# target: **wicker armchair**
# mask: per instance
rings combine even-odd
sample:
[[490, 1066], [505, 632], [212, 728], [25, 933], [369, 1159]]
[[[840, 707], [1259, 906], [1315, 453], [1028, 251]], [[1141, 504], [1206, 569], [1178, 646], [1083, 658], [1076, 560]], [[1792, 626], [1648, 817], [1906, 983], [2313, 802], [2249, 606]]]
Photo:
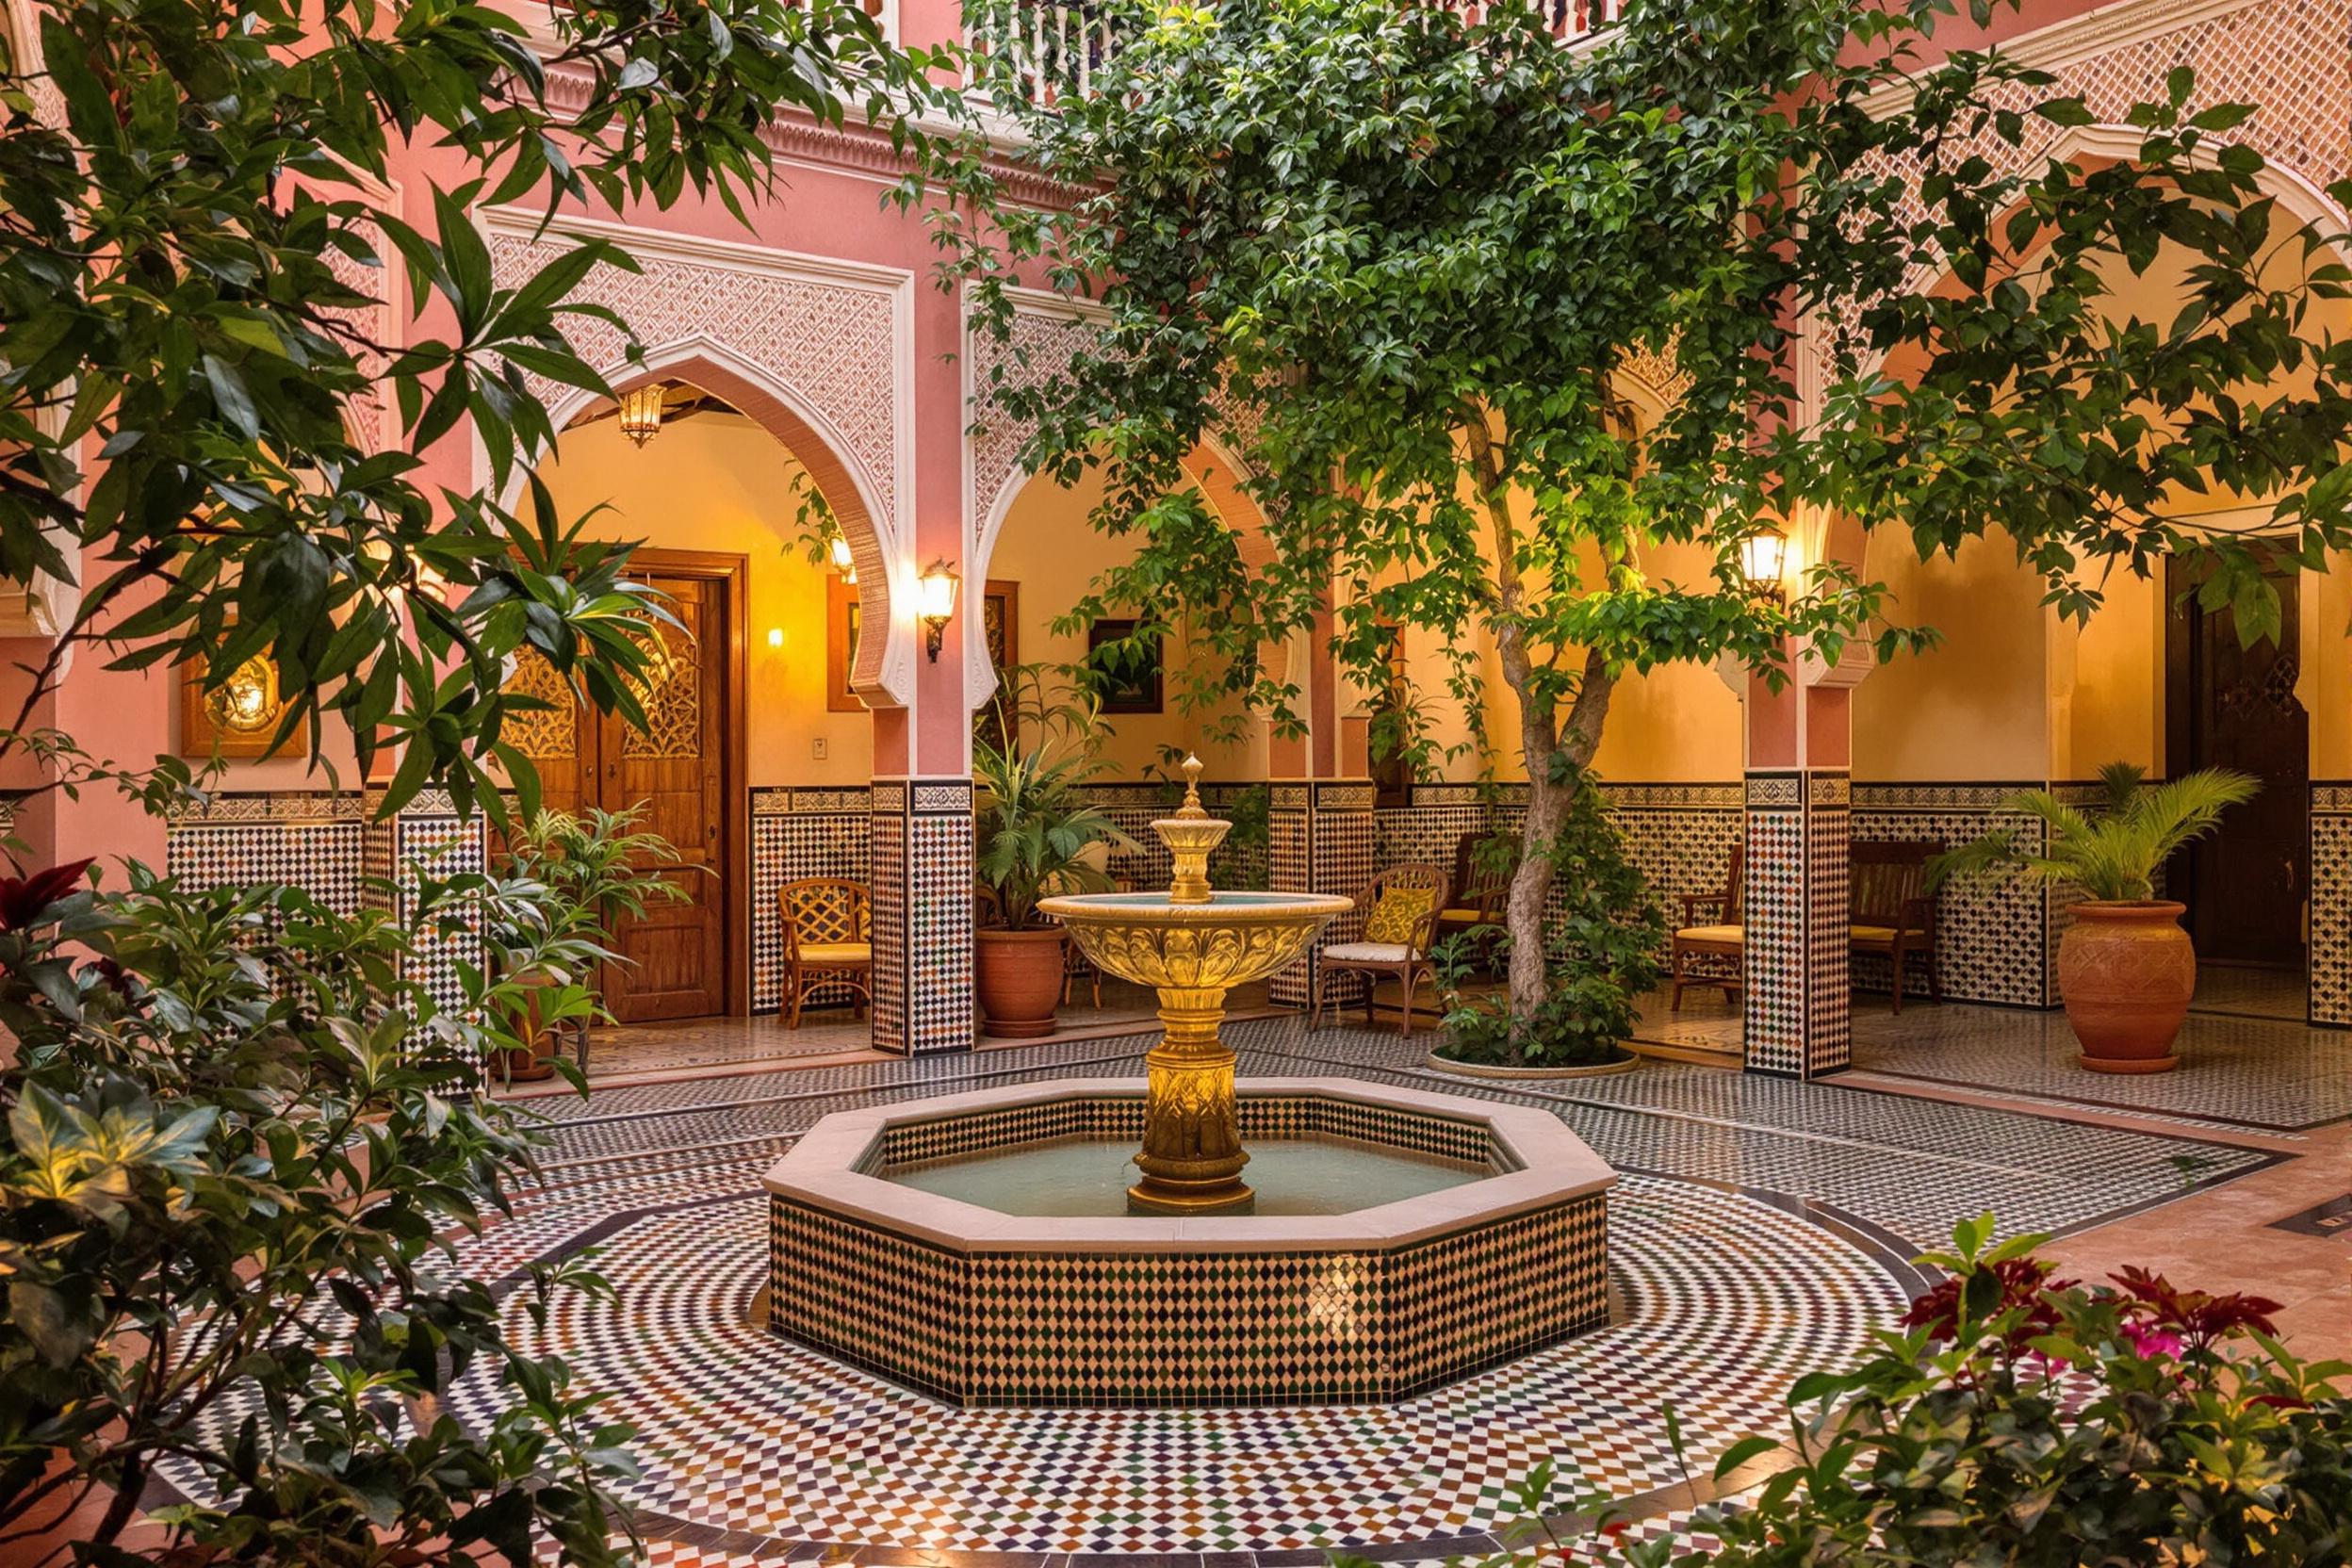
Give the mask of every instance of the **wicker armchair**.
[[1446, 902], [1447, 876], [1438, 866], [1423, 862], [1396, 865], [1378, 874], [1357, 896], [1356, 908], [1369, 923], [1383, 895], [1392, 890], [1426, 890], [1426, 904], [1405, 931], [1394, 934], [1366, 931], [1364, 939], [1328, 945], [1317, 954], [1311, 1028], [1319, 1027], [1330, 978], [1340, 972], [1364, 976], [1364, 1002], [1367, 1027], [1374, 1020], [1374, 989], [1380, 977], [1394, 976], [1404, 987], [1400, 1033], [1411, 1037], [1413, 1006], [1421, 978], [1434, 974], [1430, 957], [1437, 920]]
[[788, 1028], [799, 1028], [804, 1003], [810, 993], [825, 986], [845, 986], [855, 992], [854, 1017], [862, 1019], [872, 999], [872, 920], [869, 890], [859, 882], [835, 878], [810, 878], [788, 883], [778, 890], [785, 951], [784, 990]]

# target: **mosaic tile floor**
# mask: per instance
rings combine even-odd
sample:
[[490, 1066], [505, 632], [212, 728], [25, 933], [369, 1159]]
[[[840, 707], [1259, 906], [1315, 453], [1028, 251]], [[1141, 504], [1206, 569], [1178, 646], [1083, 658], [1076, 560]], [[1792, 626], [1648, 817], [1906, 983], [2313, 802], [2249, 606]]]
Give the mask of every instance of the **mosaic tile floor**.
[[1854, 1066], [1870, 1072], [2103, 1108], [2177, 1116], [2263, 1131], [2302, 1131], [2352, 1117], [2352, 1032], [2311, 1027], [2299, 1021], [2192, 1013], [2176, 1046], [2182, 1065], [2169, 1073], [2136, 1076], [2089, 1073], [2076, 1064], [2077, 1046], [2063, 1014], [1947, 1005], [1908, 1007], [1898, 1021], [1884, 1014], [1855, 1015]]
[[[617, 1306], [565, 1300], [538, 1342], [518, 1302], [511, 1327], [612, 1394], [611, 1413], [637, 1424], [644, 1479], [627, 1490], [632, 1502], [670, 1519], [752, 1536], [741, 1547], [810, 1540], [915, 1549], [1109, 1554], [1293, 1550], [1414, 1543], [1429, 1556], [1494, 1546], [1487, 1533], [1508, 1519], [1510, 1483], [1547, 1456], [1580, 1488], [1638, 1494], [1684, 1480], [1663, 1425], [1666, 1401], [1679, 1411], [1695, 1467], [1747, 1432], [1774, 1425], [1794, 1377], [1851, 1356], [1904, 1298], [1895, 1281], [1869, 1258], [1818, 1227], [1751, 1199], [1654, 1178], [1627, 1178], [1614, 1199], [1612, 1256], [1619, 1312], [1613, 1327], [1400, 1405], [1299, 1411], [959, 1411], [805, 1352], [749, 1325], [763, 1262], [758, 1160], [669, 1169], [641, 1209], [612, 1214], [609, 1191], [579, 1191], [561, 1200], [580, 1221], [600, 1211], [601, 1266], [621, 1291]], [[514, 1238], [491, 1239], [465, 1261], [477, 1273], [519, 1260]]]
[[[2247, 1013], [2192, 1011], [2179, 1040], [2181, 1067], [2170, 1073], [2139, 1077], [2091, 1074], [2076, 1065], [2077, 1047], [2062, 1012], [1915, 1002], [1896, 1016], [1880, 998], [1857, 997], [1854, 1016], [1854, 1066], [1859, 1071], [2015, 1097], [2268, 1132], [2298, 1132], [2352, 1117], [2352, 1031], [2311, 1027], [2295, 1019], [2247, 1016], [2276, 1003], [2277, 987], [2258, 985], [2217, 991], [2215, 1005], [2244, 1004]], [[1690, 1049], [1737, 1052], [1742, 1031], [1739, 1015], [1717, 996], [1692, 992], [1679, 1014], [1668, 1011], [1663, 995], [1649, 999], [1638, 1037]]]
[[1135, 1076], [1147, 1037], [1064, 1041], [938, 1058], [859, 1060], [600, 1088], [592, 1099], [541, 1102], [553, 1135], [546, 1184], [461, 1255], [468, 1273], [499, 1280], [529, 1259], [592, 1246], [621, 1294], [612, 1305], [565, 1301], [544, 1340], [641, 1428], [645, 1478], [632, 1489], [655, 1562], [717, 1568], [856, 1545], [859, 1563], [981, 1568], [939, 1553], [981, 1552], [1004, 1568], [1045, 1568], [1045, 1554], [1080, 1553], [1089, 1568], [1168, 1568], [1149, 1555], [1180, 1551], [1201, 1568], [1309, 1568], [1330, 1545], [1370, 1547], [1396, 1561], [1493, 1550], [1511, 1479], [1545, 1456], [1575, 1471], [1565, 1487], [1631, 1495], [1669, 1528], [1683, 1473], [1666, 1447], [1662, 1409], [1672, 1400], [1690, 1432], [1694, 1470], [1747, 1431], [1775, 1427], [1790, 1378], [1851, 1355], [1922, 1281], [1905, 1260], [1961, 1217], [1993, 1208], [2007, 1230], [2077, 1230], [2263, 1168], [2281, 1156], [2168, 1129], [2088, 1125], [2025, 1114], [1654, 1062], [1622, 1077], [1527, 1087], [1438, 1077], [1422, 1063], [1428, 1041], [1346, 1026], [1311, 1033], [1288, 1017], [1233, 1025], [1245, 1072], [1352, 1075], [1546, 1107], [1626, 1174], [1616, 1198], [1611, 1254], [1615, 1318], [1609, 1329], [1397, 1406], [1284, 1411], [958, 1412], [802, 1350], [752, 1326], [764, 1261], [759, 1174], [801, 1132], [836, 1108], [1049, 1076]]

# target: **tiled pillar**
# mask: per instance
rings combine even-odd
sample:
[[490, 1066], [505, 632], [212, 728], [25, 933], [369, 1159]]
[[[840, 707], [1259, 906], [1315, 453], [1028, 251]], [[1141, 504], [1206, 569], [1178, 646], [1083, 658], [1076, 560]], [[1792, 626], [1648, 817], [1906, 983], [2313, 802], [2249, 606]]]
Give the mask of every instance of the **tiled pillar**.
[[[1376, 864], [1374, 786], [1370, 778], [1278, 780], [1271, 784], [1269, 828], [1269, 882], [1274, 890], [1355, 896], [1373, 876]], [[1269, 989], [1273, 1002], [1296, 1005], [1311, 1005], [1315, 956], [1326, 945], [1358, 939], [1362, 919], [1353, 913], [1343, 914], [1326, 926], [1300, 962], [1276, 975]], [[1351, 988], [1343, 1001], [1360, 1001], [1359, 980], [1348, 976], [1340, 982]]]
[[1752, 770], [1747, 776], [1746, 847], [1743, 921], [1745, 934], [1744, 1067], [1755, 1073], [1810, 1079], [1844, 1070], [1851, 1062], [1848, 908], [1851, 785], [1844, 770]]
[[2310, 927], [2307, 937], [2310, 1021], [2319, 1024], [2352, 1027], [2352, 781], [2313, 782], [2310, 798]]
[[[447, 791], [426, 789], [389, 819], [379, 818], [382, 791], [368, 791], [362, 856], [372, 903], [390, 898], [390, 912], [403, 923], [415, 914], [421, 880], [483, 873], [487, 868], [486, 826], [481, 813], [461, 817]], [[462, 917], [416, 934], [415, 957], [405, 977], [420, 984], [442, 1008], [457, 1008], [463, 1001], [458, 966], [482, 967], [485, 953], [477, 924]]]
[[871, 880], [873, 916], [874, 1045], [876, 1049], [909, 1055], [970, 1050], [973, 1043], [973, 789], [969, 777], [879, 777], [872, 783]]

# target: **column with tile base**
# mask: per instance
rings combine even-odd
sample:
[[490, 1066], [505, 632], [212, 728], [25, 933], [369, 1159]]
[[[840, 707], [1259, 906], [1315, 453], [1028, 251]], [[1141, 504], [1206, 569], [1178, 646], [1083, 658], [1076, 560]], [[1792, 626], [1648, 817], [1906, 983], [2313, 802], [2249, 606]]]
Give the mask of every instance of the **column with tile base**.
[[[404, 923], [417, 916], [424, 882], [485, 872], [488, 861], [486, 823], [480, 813], [461, 817], [448, 791], [424, 790], [389, 818], [380, 816], [384, 792], [371, 788], [365, 796], [362, 865], [368, 879], [367, 900]], [[463, 1006], [460, 966], [481, 969], [486, 955], [476, 914], [470, 904], [418, 931], [402, 977], [421, 986], [444, 1010]]]
[[1851, 1064], [1848, 901], [1851, 786], [1843, 770], [1752, 771], [1747, 777], [1746, 842], [1742, 922], [1745, 931], [1744, 1066], [1755, 1073], [1808, 1079], [1842, 1070]]
[[[1274, 890], [1355, 896], [1370, 879], [1376, 869], [1374, 786], [1369, 778], [1277, 780], [1270, 784], [1268, 852], [1269, 884]], [[1275, 976], [1270, 985], [1270, 999], [1282, 1004], [1312, 1005], [1315, 957], [1325, 946], [1358, 939], [1363, 918], [1352, 912], [1339, 916], [1323, 930], [1299, 962]], [[1361, 1003], [1360, 977], [1347, 976], [1339, 982], [1350, 988], [1333, 1001]]]
[[906, 1056], [971, 1050], [974, 1037], [973, 959], [973, 789], [969, 777], [878, 777], [872, 785], [871, 864], [874, 1047]]

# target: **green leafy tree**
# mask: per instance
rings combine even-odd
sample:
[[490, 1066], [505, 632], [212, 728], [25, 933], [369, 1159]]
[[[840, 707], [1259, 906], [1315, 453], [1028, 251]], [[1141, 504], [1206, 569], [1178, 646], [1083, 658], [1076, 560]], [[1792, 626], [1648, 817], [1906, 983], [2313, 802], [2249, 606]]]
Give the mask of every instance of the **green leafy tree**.
[[[50, 654], [0, 727], [0, 757], [38, 766], [52, 790], [115, 789], [160, 811], [191, 782], [173, 760], [94, 760], [36, 718], [71, 658], [131, 670], [193, 659], [217, 686], [253, 657], [273, 661], [286, 712], [278, 739], [318, 761], [340, 725], [363, 765], [397, 750], [386, 812], [435, 782], [505, 818], [501, 790], [535, 813], [536, 776], [502, 731], [527, 699], [501, 690], [510, 659], [535, 649], [596, 707], [642, 723], [637, 691], [662, 607], [623, 577], [628, 547], [589, 544], [534, 480], [518, 515], [488, 495], [429, 484], [419, 453], [470, 431], [500, 492], [557, 440], [533, 382], [610, 392], [565, 334], [595, 311], [573, 297], [592, 267], [633, 265], [609, 242], [583, 242], [503, 286], [469, 214], [478, 204], [671, 205], [692, 189], [742, 213], [776, 189], [763, 131], [777, 113], [872, 121], [906, 145], [914, 115], [955, 108], [928, 85], [933, 57], [892, 48], [855, 0], [584, 0], [531, 11], [431, 0], [262, 1], [225, 8], [187, 0], [44, 0], [0, 88], [0, 580], [67, 606]], [[519, 1044], [506, 1020], [587, 1018], [600, 910], [530, 877], [425, 879], [416, 921], [337, 911], [284, 886], [193, 892], [135, 866], [127, 890], [93, 895], [82, 863], [0, 881], [0, 1560], [122, 1563], [147, 1483], [167, 1472], [190, 1499], [157, 1520], [186, 1560], [353, 1564], [621, 1560], [629, 1524], [609, 1493], [628, 1456], [563, 1363], [517, 1348], [498, 1292], [449, 1270], [442, 1237], [500, 1209], [531, 1167], [528, 1119], [475, 1098], [482, 1060]], [[461, 1005], [445, 1010], [415, 978], [419, 943], [484, 932], [494, 964], [457, 966]], [[532, 1272], [523, 1301], [598, 1281], [576, 1265]], [[461, 1424], [448, 1397], [465, 1384], [498, 1397], [493, 1419]], [[384, 306], [427, 323], [399, 344], [377, 335]], [[77, 1501], [90, 1509], [66, 1546], [49, 1529]]]
[[[1780, 683], [1796, 646], [1829, 661], [1867, 632], [1888, 656], [1933, 634], [1887, 625], [1882, 588], [1838, 560], [1811, 564], [1783, 595], [1751, 590], [1740, 545], [1784, 520], [1845, 513], [1937, 551], [2003, 530], [2068, 613], [2087, 614], [2107, 569], [2149, 572], [2162, 552], [2201, 548], [2218, 563], [2208, 592], [2258, 631], [2264, 588], [2243, 542], [2201, 533], [2165, 510], [2180, 494], [2225, 484], [2265, 498], [2306, 561], [2352, 541], [2346, 515], [2347, 347], [2319, 336], [2311, 309], [2345, 294], [2345, 274], [2259, 195], [2257, 155], [2216, 140], [2246, 110], [2193, 107], [2186, 74], [2131, 118], [2145, 135], [2138, 160], [2087, 171], [1998, 154], [2089, 118], [2028, 69], [1968, 51], [1917, 66], [1942, 0], [1885, 8], [1843, 0], [1638, 0], [1599, 41], [1563, 49], [1530, 8], [1493, 6], [1473, 24], [1446, 8], [1366, 0], [1222, 0], [1217, 7], [1107, 5], [1088, 92], [1024, 111], [1018, 51], [989, 57], [1042, 166], [1074, 192], [1068, 207], [988, 213], [963, 230], [963, 270], [993, 328], [1020, 349], [1008, 280], [1040, 274], [1102, 307], [1100, 335], [1044, 376], [1004, 355], [988, 417], [1035, 421], [1024, 462], [1060, 483], [1100, 472], [1096, 528], [1137, 541], [1135, 559], [1098, 579], [1094, 603], [1139, 606], [1218, 655], [1183, 694], [1200, 704], [1238, 692], [1285, 723], [1295, 692], [1259, 654], [1333, 614], [1337, 651], [1370, 689], [1384, 681], [1391, 624], [1434, 628], [1454, 649], [1446, 687], [1478, 727], [1483, 645], [1508, 692], [1531, 800], [1509, 903], [1512, 1010], [1524, 1026], [1550, 994], [1541, 925], [1572, 792], [1554, 781], [1592, 761], [1615, 689], [1629, 672], [1727, 657]], [[1254, 570], [1182, 465], [1206, 434], [1238, 447], [1274, 560]], [[2175, 319], [2107, 324], [2108, 276], [2148, 267], [2167, 244], [2193, 260]], [[1665, 407], [1637, 385], [1640, 362], [1673, 367]], [[1410, 717], [1388, 740], [1427, 760], [1434, 744]], [[1658, 564], [1666, 546], [1701, 564], [1676, 580]]]
[[[529, 379], [609, 390], [564, 337], [567, 325], [610, 313], [571, 299], [594, 265], [631, 266], [613, 244], [588, 240], [502, 287], [469, 211], [478, 203], [671, 204], [691, 188], [740, 211], [776, 185], [762, 127], [777, 112], [874, 119], [904, 142], [934, 60], [891, 47], [855, 0], [742, 0], [676, 7], [654, 0], [594, 0], [533, 9], [545, 46], [498, 8], [406, 0], [260, 1], [227, 13], [191, 0], [57, 0], [41, 8], [40, 74], [11, 65], [0, 100], [0, 577], [15, 584], [78, 583], [79, 599], [13, 724], [21, 731], [73, 651], [101, 644], [117, 668], [202, 659], [216, 685], [253, 656], [273, 659], [286, 705], [282, 739], [303, 731], [315, 754], [328, 717], [349, 727], [364, 769], [381, 744], [399, 747], [395, 807], [430, 779], [496, 805], [498, 769], [533, 798], [536, 774], [500, 734], [518, 702], [500, 692], [503, 662], [531, 647], [573, 678], [599, 708], [640, 717], [629, 676], [645, 662], [638, 632], [658, 611], [621, 574], [627, 552], [584, 545], [534, 479], [519, 517], [488, 496], [427, 486], [416, 454], [471, 422], [498, 487], [547, 455], [557, 434]], [[374, 311], [387, 302], [435, 312], [441, 328], [397, 345], [377, 340]], [[432, 148], [454, 183], [419, 188], [418, 165], [404, 165], [405, 202], [385, 195], [398, 152]], [[380, 401], [392, 440], [371, 452], [352, 434], [362, 400]], [[584, 102], [550, 99], [554, 73], [580, 79]]]

